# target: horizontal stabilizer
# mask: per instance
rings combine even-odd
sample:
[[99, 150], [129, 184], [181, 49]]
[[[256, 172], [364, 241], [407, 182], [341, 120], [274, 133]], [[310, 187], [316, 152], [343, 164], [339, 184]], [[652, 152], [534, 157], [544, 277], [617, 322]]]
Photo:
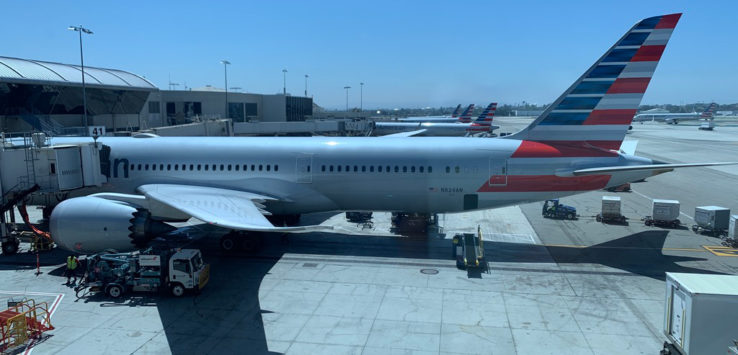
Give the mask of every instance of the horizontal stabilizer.
[[641, 165], [619, 166], [592, 168], [576, 170], [572, 173], [575, 176], [594, 175], [598, 175], [610, 173], [631, 171], [654, 170], [654, 175], [670, 171], [676, 168], [697, 167], [732, 165], [738, 164], [738, 162], [716, 162], [714, 163], [695, 163], [673, 164], [663, 164]]
[[426, 129], [421, 129], [419, 130], [396, 133], [387, 135], [379, 136], [380, 137], [388, 137], [392, 138], [401, 137], [409, 137], [417, 135], [426, 132]]

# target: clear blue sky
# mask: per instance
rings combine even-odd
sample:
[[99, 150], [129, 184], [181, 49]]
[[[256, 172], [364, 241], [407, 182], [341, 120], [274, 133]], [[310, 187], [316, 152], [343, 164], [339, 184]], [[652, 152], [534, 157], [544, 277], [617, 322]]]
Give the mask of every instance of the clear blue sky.
[[223, 59], [229, 59], [229, 87], [240, 86], [250, 93], [281, 93], [283, 68], [287, 68], [287, 91], [300, 96], [304, 90], [304, 74], [310, 74], [308, 91], [318, 104], [331, 109], [345, 106], [345, 85], [351, 86], [350, 106], [359, 106], [359, 82], [364, 82], [364, 108], [450, 106], [460, 103], [515, 102], [550, 103], [633, 24], [646, 17], [677, 12], [684, 12], [642, 103], [673, 103], [701, 101], [738, 102], [738, 27], [735, 22], [738, 5], [736, 1], [539, 1], [211, 1], [12, 1], [2, 1], [3, 19], [0, 23], [0, 55], [75, 64], [79, 62], [77, 33], [65, 30], [70, 25], [82, 24], [96, 33], [84, 39], [86, 65], [122, 69], [144, 76], [160, 88], [167, 89], [169, 80], [192, 87], [223, 86]]

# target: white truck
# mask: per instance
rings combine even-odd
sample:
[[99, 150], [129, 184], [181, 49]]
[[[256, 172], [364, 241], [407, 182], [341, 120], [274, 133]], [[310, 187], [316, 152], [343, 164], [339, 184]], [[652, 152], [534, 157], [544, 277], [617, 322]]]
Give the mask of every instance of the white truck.
[[87, 268], [83, 281], [75, 290], [78, 297], [91, 293], [102, 292], [113, 298], [118, 298], [128, 291], [140, 291], [155, 292], [166, 288], [176, 297], [182, 296], [187, 290], [200, 291], [209, 281], [209, 265], [203, 262], [200, 250], [194, 249], [170, 249], [155, 251], [150, 249], [142, 252], [97, 254], [87, 257]]
[[682, 222], [678, 219], [680, 212], [680, 202], [676, 200], [652, 199], [652, 215], [644, 217], [644, 222], [646, 226], [656, 225], [662, 227], [668, 227], [675, 228], [680, 226]]
[[729, 348], [734, 345], [733, 341], [738, 337], [738, 328], [735, 323], [738, 318], [738, 275], [725, 275], [674, 273], [666, 272], [665, 307], [663, 329], [664, 333], [668, 340], [661, 354], [678, 354], [683, 355], [698, 354], [726, 354]]

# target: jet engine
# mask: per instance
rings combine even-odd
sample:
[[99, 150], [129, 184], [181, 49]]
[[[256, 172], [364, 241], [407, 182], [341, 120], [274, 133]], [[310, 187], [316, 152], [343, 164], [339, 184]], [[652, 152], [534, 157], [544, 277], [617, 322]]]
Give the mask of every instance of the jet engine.
[[91, 253], [113, 248], [118, 251], [126, 251], [145, 247], [150, 240], [159, 235], [176, 229], [162, 222], [151, 219], [150, 212], [129, 203], [88, 196], [68, 199], [57, 205], [52, 212], [49, 221], [51, 237], [58, 246], [67, 250], [84, 253]]

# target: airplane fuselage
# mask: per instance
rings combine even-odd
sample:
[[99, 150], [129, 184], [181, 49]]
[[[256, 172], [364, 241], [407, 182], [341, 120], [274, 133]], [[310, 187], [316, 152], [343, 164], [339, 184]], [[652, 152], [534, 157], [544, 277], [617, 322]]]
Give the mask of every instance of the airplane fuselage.
[[[567, 171], [594, 167], [651, 163], [648, 159], [613, 153], [607, 157], [520, 158], [515, 156], [521, 149], [521, 141], [510, 139], [481, 139], [424, 137], [410, 138], [350, 137], [269, 138], [221, 137], [182, 137], [122, 138], [99, 138], [98, 143], [111, 147], [109, 182], [100, 188], [80, 190], [79, 195], [102, 191], [135, 194], [137, 187], [148, 184], [177, 184], [215, 187], [253, 192], [278, 198], [267, 207], [275, 214], [292, 214], [325, 211], [363, 210], [438, 213], [492, 208], [564, 196], [616, 185], [646, 177], [650, 174], [638, 172], [579, 177], [567, 176]], [[54, 138], [53, 144], [90, 141], [84, 138]]]

